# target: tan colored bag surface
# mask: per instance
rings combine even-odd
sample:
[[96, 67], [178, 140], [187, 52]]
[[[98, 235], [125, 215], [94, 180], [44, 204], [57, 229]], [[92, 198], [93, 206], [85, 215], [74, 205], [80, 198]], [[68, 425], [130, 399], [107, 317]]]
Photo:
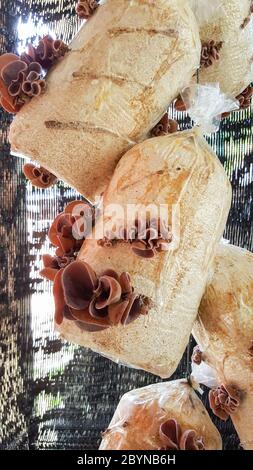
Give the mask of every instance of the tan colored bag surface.
[[[222, 244], [218, 247], [215, 259], [214, 277], [208, 285], [200, 306], [198, 318], [194, 326], [193, 333], [203, 352], [203, 360], [215, 369], [219, 384], [234, 389], [238, 396], [239, 406], [233, 411], [231, 407], [231, 417], [240, 438], [242, 446], [246, 449], [253, 449], [253, 294], [253, 254], [235, 246]], [[221, 407], [218, 407], [218, 414]]]
[[[153, 258], [148, 259], [137, 256], [129, 243], [119, 242], [110, 247], [103, 247], [98, 244], [96, 239], [86, 240], [83, 245], [78, 260], [89, 264], [98, 276], [106, 270], [113, 269], [119, 275], [124, 272], [128, 272], [135, 292], [148, 298], [152, 304], [147, 315], [142, 315], [130, 324], [114, 326], [95, 333], [84, 331], [74, 322], [65, 318], [59, 329], [62, 336], [68, 340], [90, 348], [120, 362], [144, 369], [164, 378], [169, 377], [175, 370], [185, 350], [205, 287], [215, 247], [223, 232], [231, 202], [231, 187], [223, 168], [216, 156], [196, 129], [167, 136], [150, 139], [134, 147], [120, 161], [104, 197], [104, 208], [107, 213], [111, 203], [118, 204], [126, 211], [128, 204], [165, 206], [169, 225], [172, 229], [172, 242], [169, 251], [157, 252]], [[103, 222], [120, 225], [122, 220], [108, 213], [97, 223], [96, 230], [100, 231]]]
[[153, 2], [138, 0], [131, 1], [121, 0], [107, 0], [80, 30], [70, 46], [71, 51], [60, 61], [48, 75], [46, 93], [25, 105], [17, 115], [11, 127], [10, 136], [12, 151], [35, 160], [58, 177], [77, 189], [82, 194], [91, 199], [100, 194], [109, 182], [118, 161], [127, 149], [145, 138], [150, 130], [160, 119], [171, 102], [187, 84], [199, 65], [200, 51], [200, 44], [198, 27], [188, 3], [183, 0], [157, 0]]

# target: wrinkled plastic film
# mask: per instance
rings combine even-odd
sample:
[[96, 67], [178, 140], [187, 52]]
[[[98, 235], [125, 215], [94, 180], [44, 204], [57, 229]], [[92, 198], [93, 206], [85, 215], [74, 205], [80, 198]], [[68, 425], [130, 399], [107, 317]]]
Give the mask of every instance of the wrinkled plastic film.
[[210, 366], [203, 361], [198, 365], [193, 362], [192, 363], [192, 375], [195, 380], [200, 384], [204, 385], [209, 388], [214, 388], [218, 386], [219, 384], [215, 370]]
[[[183, 433], [190, 429], [195, 431], [196, 437], [201, 438], [206, 448], [219, 449], [221, 440], [218, 432], [212, 423], [201, 402], [194, 391], [185, 380], [179, 380], [177, 381], [159, 383], [143, 388], [130, 391], [122, 397], [110, 424], [108, 428], [103, 434], [102, 442], [100, 446], [100, 450], [138, 450], [155, 450], [162, 449], [164, 445], [161, 435], [161, 426], [169, 420], [175, 421]], [[178, 450], [182, 450], [177, 441]]]
[[195, 125], [199, 127], [202, 133], [207, 135], [218, 131], [221, 119], [221, 115], [224, 113], [233, 111], [239, 109], [239, 102], [232, 97], [225, 95], [220, 89], [219, 84], [209, 84], [205, 85], [195, 84], [189, 87], [188, 87], [182, 91], [181, 95], [186, 106], [188, 113]]

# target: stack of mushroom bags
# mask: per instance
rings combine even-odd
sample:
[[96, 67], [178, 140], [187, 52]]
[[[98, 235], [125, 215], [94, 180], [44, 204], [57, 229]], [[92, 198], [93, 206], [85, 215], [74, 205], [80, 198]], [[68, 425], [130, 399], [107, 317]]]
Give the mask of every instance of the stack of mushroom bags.
[[[91, 349], [115, 361], [150, 372], [167, 380], [176, 369], [186, 348], [192, 329], [199, 346], [194, 355], [195, 368], [205, 365], [216, 379], [216, 386], [209, 392], [212, 411], [222, 419], [232, 418], [244, 449], [253, 449], [253, 262], [251, 253], [221, 242], [231, 203], [231, 187], [222, 165], [197, 128], [176, 133], [175, 123], [164, 116], [167, 108], [176, 98], [180, 108], [180, 93], [199, 78], [199, 84], [219, 84], [221, 90], [239, 101], [242, 108], [248, 106], [251, 90], [253, 25], [251, 0], [223, 0], [214, 2], [212, 16], [205, 18], [205, 0], [108, 0], [99, 4], [94, 1], [79, 1], [77, 11], [87, 19], [68, 48], [58, 58], [46, 76], [46, 87], [41, 94], [21, 103], [22, 95], [14, 95], [16, 81], [2, 69], [1, 84], [2, 106], [15, 108], [17, 113], [10, 130], [12, 152], [35, 160], [41, 167], [27, 164], [24, 171], [35, 182], [40, 178], [42, 184], [60, 178], [78, 190], [89, 202], [72, 202], [55, 218], [48, 237], [56, 249], [55, 256], [45, 256], [42, 275], [53, 281], [55, 304], [55, 325], [62, 338]], [[109, 427], [103, 435], [101, 449], [218, 450], [222, 448], [221, 438], [192, 385], [194, 380], [183, 379], [153, 385], [127, 393], [121, 400]], [[55, 41], [51, 51], [64, 50]], [[37, 52], [32, 54], [35, 62], [42, 56]], [[80, 237], [80, 228], [87, 238]]]

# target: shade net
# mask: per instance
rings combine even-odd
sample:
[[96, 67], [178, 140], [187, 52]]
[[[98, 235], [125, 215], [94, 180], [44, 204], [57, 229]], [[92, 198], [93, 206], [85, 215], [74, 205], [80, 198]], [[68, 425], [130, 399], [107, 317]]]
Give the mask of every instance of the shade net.
[[[100, 441], [100, 433], [107, 427], [122, 394], [133, 388], [144, 386], [160, 380], [153, 375], [116, 364], [88, 350], [59, 340], [53, 329], [53, 302], [50, 283], [41, 279], [38, 273], [41, 265], [41, 255], [51, 250], [46, 235], [50, 222], [62, 210], [66, 203], [79, 197], [76, 193], [61, 182], [51, 189], [41, 190], [33, 188], [25, 179], [22, 173], [23, 160], [11, 156], [7, 133], [12, 118], [0, 109], [0, 321], [0, 449], [97, 449]], [[208, 139], [224, 166], [233, 185], [233, 202], [226, 230], [225, 237], [236, 245], [253, 250], [253, 161], [252, 114], [251, 109], [236, 113], [222, 122], [219, 132]], [[20, 1], [0, 0], [0, 52], [23, 50], [27, 41], [34, 41], [37, 36], [50, 32], [68, 42], [75, 33], [80, 24], [75, 14], [75, 1], [57, 0], [38, 0]], [[221, 432], [225, 449], [240, 449], [240, 444], [231, 422], [224, 423], [212, 416], [213, 420]], [[185, 377], [193, 344], [193, 339], [173, 378]], [[181, 130], [191, 126], [190, 120], [178, 114]], [[207, 390], [202, 398], [207, 407]]]

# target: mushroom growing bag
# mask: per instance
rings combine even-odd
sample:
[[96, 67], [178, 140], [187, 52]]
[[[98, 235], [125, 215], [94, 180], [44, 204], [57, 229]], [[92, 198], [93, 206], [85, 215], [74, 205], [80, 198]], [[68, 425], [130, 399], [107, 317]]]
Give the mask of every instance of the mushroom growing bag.
[[205, 408], [193, 389], [184, 379], [170, 382], [158, 383], [126, 393], [121, 399], [110, 424], [108, 428], [103, 434], [100, 450], [200, 450], [221, 450], [222, 446], [220, 434], [212, 422]]
[[188, 83], [199, 65], [201, 47], [197, 22], [186, 0], [158, 0], [154, 1], [130, 0], [107, 0], [97, 10], [93, 17], [84, 24], [70, 45], [70, 50], [51, 70], [47, 77], [47, 87], [45, 93], [24, 105], [15, 118], [10, 130], [10, 139], [12, 152], [33, 159], [60, 179], [65, 181], [86, 197], [94, 200], [95, 196], [100, 194], [109, 182], [117, 163], [124, 152], [137, 142], [143, 140], [160, 119], [168, 106], [178, 94]]
[[231, 202], [231, 187], [223, 168], [218, 159], [199, 131], [196, 129], [150, 139], [134, 147], [121, 159], [105, 192], [101, 217], [95, 225], [92, 235], [85, 240], [79, 253], [77, 261], [58, 273], [54, 288], [56, 304], [56, 325], [62, 336], [68, 340], [92, 349], [114, 360], [148, 371], [165, 378], [174, 372], [185, 350], [206, 284], [216, 245], [222, 236]]
[[224, 420], [231, 417], [241, 441], [242, 446], [246, 449], [253, 450], [253, 298], [252, 294], [253, 284], [253, 254], [240, 248], [230, 245], [220, 244], [216, 253], [213, 278], [208, 284], [200, 306], [199, 313], [193, 331], [194, 336], [199, 345], [202, 352], [202, 358], [207, 365], [211, 366], [211, 375], [216, 372], [218, 387], [213, 388], [210, 394], [210, 404], [215, 414]]
[[199, 75], [199, 80], [201, 84], [218, 83], [223, 93], [236, 97], [239, 95], [249, 86], [253, 79], [252, 47], [253, 41], [253, 4], [251, 0], [222, 0], [218, 1], [208, 0], [191, 0], [192, 7], [195, 12], [200, 26], [200, 34], [202, 45], [201, 69]]

